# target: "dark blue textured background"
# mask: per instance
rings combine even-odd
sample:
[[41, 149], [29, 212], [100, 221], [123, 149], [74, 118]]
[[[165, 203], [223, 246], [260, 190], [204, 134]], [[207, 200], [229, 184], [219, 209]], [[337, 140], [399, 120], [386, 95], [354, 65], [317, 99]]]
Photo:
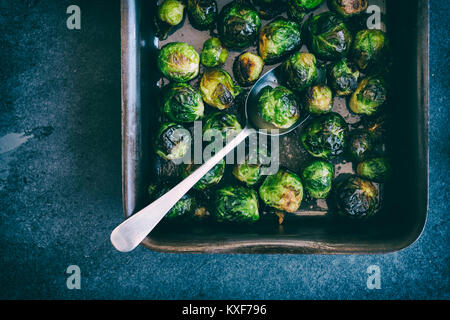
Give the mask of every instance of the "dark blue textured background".
[[[252, 255], [188, 255], [155, 253], [141, 247], [129, 254], [116, 253], [109, 242], [109, 233], [122, 220], [120, 126], [120, 22], [119, 1], [29, 1], [0, 1], [0, 138], [11, 133], [23, 133], [29, 140], [16, 148], [0, 155], [0, 298], [48, 298], [81, 299], [91, 298], [170, 299], [210, 298], [223, 299], [351, 299], [449, 298], [449, 239], [448, 235], [449, 115], [449, 4], [447, 0], [431, 0], [430, 82], [430, 200], [428, 221], [423, 235], [414, 245], [398, 253], [384, 255], [364, 256]], [[82, 31], [69, 31], [66, 27], [66, 9], [71, 3], [80, 5], [82, 12]], [[80, 265], [82, 274], [82, 290], [67, 290], [65, 269], [71, 264]], [[374, 263], [381, 267], [382, 289], [371, 291], [366, 288], [366, 268]]]

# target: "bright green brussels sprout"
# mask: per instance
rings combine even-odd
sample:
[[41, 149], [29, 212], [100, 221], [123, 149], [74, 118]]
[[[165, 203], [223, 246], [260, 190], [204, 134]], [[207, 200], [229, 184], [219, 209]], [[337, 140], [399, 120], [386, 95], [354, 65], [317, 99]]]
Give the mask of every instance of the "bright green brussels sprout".
[[[194, 187], [195, 189], [200, 190], [204, 190], [214, 185], [218, 184], [221, 180], [224, 174], [225, 170], [225, 160], [222, 160], [216, 165], [205, 175], [202, 178]], [[192, 164], [183, 164], [180, 168], [180, 173], [183, 178], [187, 178], [189, 175], [200, 167], [200, 165]]]
[[385, 102], [387, 98], [387, 90], [385, 81], [380, 77], [370, 77], [363, 79], [352, 96], [349, 103], [350, 108], [355, 114], [370, 115], [368, 116], [375, 114]]
[[251, 162], [249, 156], [246, 157], [244, 163], [240, 164], [236, 164], [233, 169], [232, 173], [236, 179], [244, 183], [248, 186], [252, 186], [258, 183], [262, 176], [261, 171], [262, 165], [261, 156], [267, 156], [267, 152], [262, 149], [258, 149], [257, 155], [257, 159], [251, 159]]
[[218, 38], [213, 37], [205, 41], [201, 55], [201, 62], [204, 66], [209, 67], [215, 67], [223, 65], [226, 61], [228, 57], [228, 51], [222, 45]]
[[236, 80], [240, 85], [245, 86], [250, 86], [254, 84], [259, 78], [263, 70], [264, 62], [261, 57], [257, 55], [250, 52], [244, 52], [235, 59], [233, 66], [233, 72]]
[[288, 16], [295, 21], [299, 23], [300, 23], [304, 20], [303, 19], [307, 12], [313, 10], [322, 4], [324, 0], [288, 0]]
[[234, 85], [233, 80], [229, 74], [224, 70], [220, 68], [212, 68], [206, 70], [203, 74], [200, 83], [200, 92], [202, 96], [204, 101], [209, 105], [217, 108], [220, 110], [226, 109], [233, 105], [235, 101], [235, 97], [241, 93], [241, 87]]
[[273, 64], [279, 62], [287, 56], [301, 47], [302, 43], [301, 34], [299, 26], [296, 22], [280, 17], [265, 25], [261, 30], [259, 36], [259, 54], [266, 64]]
[[257, 99], [257, 114], [263, 121], [279, 129], [289, 129], [296, 123], [299, 118], [299, 110], [295, 94], [287, 88], [280, 86], [273, 88], [269, 86], [265, 86], [259, 93]]
[[327, 86], [323, 85], [317, 85], [307, 88], [304, 96], [304, 102], [303, 106], [310, 114], [314, 115], [318, 115], [325, 114], [330, 112], [333, 106], [333, 97], [331, 89]]
[[307, 39], [309, 49], [321, 60], [337, 60], [347, 55], [351, 47], [352, 39], [352, 35], [342, 18], [331, 12], [326, 12], [311, 17], [304, 23], [304, 33]]
[[218, 29], [222, 42], [227, 48], [238, 49], [243, 49], [248, 47], [255, 43], [261, 24], [260, 18], [256, 10], [252, 6], [247, 4], [242, 1], [233, 1], [224, 7], [221, 11], [219, 16]]
[[381, 65], [384, 61], [385, 63], [387, 58], [388, 44], [388, 40], [386, 34], [380, 30], [373, 29], [371, 30], [362, 30], [357, 33], [352, 46], [351, 53], [353, 60], [358, 66], [362, 70], [368, 70]]
[[363, 178], [372, 181], [380, 183], [386, 182], [390, 174], [390, 163], [386, 158], [382, 157], [377, 157], [379, 158], [374, 158], [366, 160], [358, 164], [357, 169], [357, 174]]
[[268, 175], [259, 189], [260, 196], [266, 205], [284, 211], [293, 213], [299, 209], [303, 198], [303, 186], [299, 177], [290, 171], [280, 170], [277, 174], [269, 176]]
[[305, 148], [313, 157], [331, 159], [343, 153], [346, 143], [346, 139], [348, 128], [348, 126], [344, 119], [338, 113], [330, 113], [311, 120], [304, 129], [301, 135], [301, 140]]
[[[189, 193], [187, 193], [174, 205], [170, 211], [166, 214], [165, 219], [172, 221], [183, 220], [183, 221], [191, 219], [196, 213], [197, 208], [198, 210], [197, 202], [194, 196]], [[166, 184], [158, 185], [154, 184], [150, 184], [148, 191], [151, 203], [156, 200], [168, 192], [171, 188]]]
[[366, 10], [368, 6], [368, 1], [366, 0], [328, 0], [328, 7], [345, 18], [360, 14]]
[[198, 75], [200, 58], [198, 54], [192, 46], [186, 43], [180, 42], [173, 42], [167, 44], [162, 47], [158, 56], [157, 61], [158, 68], [165, 77], [176, 82], [187, 82], [193, 79]]
[[228, 186], [216, 191], [215, 208], [215, 217], [218, 222], [224, 222], [249, 223], [256, 222], [259, 218], [258, 197], [256, 191], [242, 187]]
[[158, 8], [158, 18], [162, 21], [172, 26], [176, 26], [182, 22], [184, 15], [184, 10], [185, 6], [182, 1], [176, 0], [165, 0]]
[[379, 200], [378, 191], [374, 185], [370, 182], [362, 179], [356, 176], [351, 175], [342, 179], [336, 185], [333, 191], [333, 201], [332, 205], [339, 216], [354, 218], [366, 218], [374, 215], [379, 207]]
[[327, 162], [323, 161], [313, 161], [306, 166], [302, 172], [301, 176], [305, 189], [309, 195], [313, 198], [319, 199], [323, 199], [327, 198], [329, 193], [330, 193], [334, 176], [334, 166]]
[[328, 72], [328, 83], [335, 91], [338, 96], [347, 96], [354, 92], [358, 86], [358, 82], [360, 74], [356, 67], [353, 63], [349, 62], [347, 58], [343, 58], [335, 63], [329, 65]]
[[187, 9], [189, 20], [192, 26], [200, 30], [205, 30], [213, 27], [217, 18], [218, 14], [217, 4], [215, 0], [187, 0]]
[[357, 129], [359, 130], [354, 130], [349, 133], [347, 137], [346, 148], [346, 153], [350, 160], [354, 162], [358, 162], [362, 161], [368, 157], [375, 147], [375, 143], [373, 135], [370, 131], [362, 129]]
[[282, 66], [282, 70], [284, 75], [286, 79], [286, 83], [288, 87], [295, 91], [299, 93], [308, 87], [315, 83], [318, 77], [318, 72], [317, 61], [314, 55], [309, 53], [297, 52], [285, 61]]
[[191, 146], [191, 138], [189, 132], [182, 126], [178, 124], [174, 123], [164, 123], [161, 127], [156, 137], [155, 144], [155, 150], [158, 155], [164, 159], [169, 160], [173, 160], [182, 159], [186, 155], [189, 150]]
[[207, 116], [203, 125], [203, 135], [207, 136], [207, 131], [212, 129], [216, 129], [222, 132], [223, 138], [226, 142], [230, 138], [238, 134], [242, 129], [242, 128], [236, 116], [235, 115], [218, 112], [211, 114]]
[[204, 111], [204, 105], [202, 97], [198, 91], [192, 88], [189, 84], [183, 83], [174, 83], [165, 87], [162, 92], [161, 99], [161, 109], [164, 114], [168, 116], [171, 120], [182, 123], [187, 123], [195, 121], [203, 117]]

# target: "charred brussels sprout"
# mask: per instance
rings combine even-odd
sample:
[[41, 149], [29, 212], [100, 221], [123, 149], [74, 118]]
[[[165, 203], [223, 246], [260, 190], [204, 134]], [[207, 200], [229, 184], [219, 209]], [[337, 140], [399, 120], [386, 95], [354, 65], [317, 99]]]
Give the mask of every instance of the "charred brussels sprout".
[[313, 161], [305, 167], [303, 171], [301, 176], [305, 189], [309, 195], [313, 198], [319, 199], [323, 199], [327, 198], [331, 190], [333, 178], [334, 178], [334, 167], [330, 163], [322, 161]]
[[323, 85], [317, 85], [308, 88], [305, 93], [304, 100], [304, 105], [303, 105], [308, 112], [313, 115], [318, 115], [325, 114], [330, 112], [333, 106], [333, 97], [331, 89], [327, 86]]
[[230, 75], [224, 70], [220, 68], [213, 68], [205, 71], [203, 75], [200, 82], [200, 92], [204, 100], [207, 104], [217, 108], [220, 110], [226, 109], [233, 105], [235, 101], [235, 97], [241, 92], [241, 87], [234, 85], [233, 81]]
[[218, 112], [211, 114], [207, 116], [203, 126], [203, 135], [207, 136], [208, 130], [215, 130], [213, 129], [219, 130], [222, 134], [223, 138], [225, 141], [230, 138], [239, 133], [242, 129], [240, 124], [235, 115]]
[[297, 211], [300, 207], [303, 197], [303, 186], [299, 177], [295, 174], [291, 172], [283, 170], [280, 170], [276, 175], [267, 176], [265, 180], [259, 189], [260, 196], [266, 205], [281, 210], [292, 213]]
[[[165, 219], [171, 221], [184, 220], [182, 221], [188, 220], [195, 216], [196, 210], [198, 209], [197, 202], [194, 196], [189, 193], [187, 193], [174, 205], [170, 211], [166, 214]], [[156, 200], [168, 192], [171, 188], [167, 185], [159, 185], [151, 184], [148, 189], [148, 193], [151, 201], [152, 202]]]
[[352, 96], [349, 103], [350, 108], [355, 114], [370, 115], [368, 116], [375, 114], [385, 102], [387, 98], [387, 90], [385, 81], [380, 77], [370, 77], [363, 79]]
[[233, 72], [236, 80], [240, 85], [245, 86], [250, 86], [254, 84], [259, 78], [262, 72], [264, 64], [262, 58], [257, 55], [250, 52], [244, 52], [235, 59], [233, 66]]
[[201, 62], [204, 66], [209, 67], [215, 67], [223, 65], [226, 61], [228, 57], [228, 52], [222, 45], [219, 39], [214, 37], [209, 39], [205, 41], [201, 55]]
[[257, 114], [263, 121], [279, 129], [289, 129], [296, 123], [299, 117], [299, 111], [296, 97], [293, 92], [283, 86], [279, 86], [274, 88], [267, 86], [260, 91], [257, 98]]
[[364, 128], [368, 130], [374, 137], [376, 143], [380, 143], [386, 140], [386, 139], [389, 134], [389, 119], [385, 113], [381, 113], [371, 117], [365, 117], [361, 122]]
[[362, 161], [367, 158], [367, 157], [373, 150], [375, 146], [374, 138], [372, 133], [366, 130], [358, 129], [359, 130], [354, 130], [349, 133], [347, 138], [346, 147], [346, 153], [350, 160], [354, 162], [358, 162]]
[[200, 30], [204, 30], [213, 27], [215, 23], [218, 13], [217, 4], [215, 0], [187, 0], [187, 10], [190, 23], [196, 28]]
[[358, 164], [357, 169], [357, 174], [363, 178], [372, 181], [380, 183], [386, 182], [390, 174], [390, 165], [389, 161], [385, 158], [377, 158], [369, 159]]
[[356, 90], [360, 74], [355, 65], [354, 65], [346, 59], [348, 58], [344, 58], [329, 66], [328, 71], [328, 83], [335, 91], [338, 96], [347, 96]]
[[268, 20], [282, 13], [286, 8], [286, 4], [287, 0], [251, 0], [252, 4], [259, 9], [259, 14], [262, 19]]
[[328, 7], [345, 18], [360, 14], [366, 10], [368, 6], [368, 1], [366, 0], [328, 0]]
[[307, 88], [315, 83], [318, 77], [318, 72], [317, 61], [314, 55], [309, 53], [297, 52], [285, 61], [282, 66], [282, 70], [286, 79], [286, 83], [293, 91], [300, 92]]
[[155, 144], [155, 150], [158, 155], [164, 159], [169, 160], [175, 160], [182, 159], [186, 155], [189, 150], [191, 146], [191, 137], [189, 132], [182, 126], [175, 123], [164, 123], [160, 129], [156, 137]]
[[267, 156], [267, 152], [262, 149], [258, 149], [257, 155], [254, 157], [258, 159], [247, 156], [243, 164], [236, 164], [233, 169], [232, 173], [236, 179], [244, 183], [248, 186], [252, 186], [258, 183], [262, 177], [261, 170], [262, 166], [262, 162], [261, 157]]
[[337, 183], [333, 193], [333, 202], [336, 212], [339, 216], [355, 218], [366, 218], [374, 215], [379, 207], [379, 200], [378, 191], [374, 185], [370, 182], [362, 179], [356, 176], [348, 176]]
[[158, 56], [157, 61], [158, 68], [165, 77], [176, 82], [187, 82], [195, 78], [199, 72], [199, 65], [200, 59], [198, 54], [192, 46], [186, 43], [178, 42], [171, 42], [162, 47]]
[[321, 60], [336, 60], [346, 56], [351, 47], [352, 40], [352, 36], [343, 19], [332, 12], [326, 12], [311, 17], [304, 23], [304, 31], [308, 44], [309, 49]]
[[[202, 178], [194, 187], [195, 189], [200, 190], [204, 190], [214, 185], [218, 184], [221, 180], [224, 174], [225, 170], [225, 160], [222, 160], [216, 165], [205, 175]], [[200, 167], [200, 165], [192, 164], [185, 164], [180, 167], [180, 171], [182, 178], [186, 178], [193, 172]]]
[[259, 37], [259, 54], [266, 64], [274, 64], [301, 47], [302, 43], [299, 26], [296, 22], [280, 17], [266, 25], [261, 29]]
[[221, 189], [216, 192], [215, 209], [215, 217], [218, 222], [248, 223], [256, 222], [259, 218], [258, 198], [256, 191], [241, 187], [228, 186]]
[[353, 59], [360, 69], [364, 71], [370, 69], [377, 66], [381, 66], [381, 63], [387, 62], [388, 40], [385, 33], [382, 31], [374, 29], [370, 30], [362, 30], [357, 33], [352, 46], [351, 55]]
[[292, 19], [299, 23], [301, 23], [306, 13], [316, 8], [322, 4], [324, 0], [288, 0], [288, 16]]
[[233, 1], [224, 7], [221, 11], [219, 16], [218, 29], [222, 42], [227, 48], [238, 49], [243, 49], [249, 47], [256, 41], [261, 24], [260, 18], [256, 10], [252, 6], [240, 1]]
[[183, 19], [185, 6], [182, 1], [176, 0], [165, 0], [158, 8], [158, 18], [162, 21], [172, 26], [175, 26], [181, 23]]
[[313, 157], [331, 159], [343, 153], [346, 143], [346, 139], [348, 128], [348, 126], [344, 119], [337, 113], [330, 113], [314, 119], [306, 126], [301, 135], [301, 140], [305, 148]]
[[163, 89], [161, 103], [161, 111], [168, 116], [171, 120], [182, 123], [187, 123], [195, 121], [203, 117], [204, 111], [204, 106], [202, 98], [199, 92], [193, 89], [190, 85], [183, 83], [176, 83], [168, 86]]

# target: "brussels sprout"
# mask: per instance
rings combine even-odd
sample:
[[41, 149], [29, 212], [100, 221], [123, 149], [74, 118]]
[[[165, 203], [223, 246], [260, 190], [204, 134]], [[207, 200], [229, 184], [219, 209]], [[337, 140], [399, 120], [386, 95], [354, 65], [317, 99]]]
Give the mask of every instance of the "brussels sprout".
[[351, 55], [354, 61], [358, 66], [362, 70], [368, 70], [380, 65], [386, 61], [388, 48], [388, 40], [384, 32], [380, 30], [373, 29], [371, 30], [362, 30], [357, 33], [353, 43], [351, 51]]
[[334, 90], [338, 96], [347, 96], [354, 92], [358, 86], [358, 82], [360, 74], [356, 67], [353, 63], [349, 62], [347, 58], [343, 58], [335, 63], [330, 65], [328, 69], [328, 83]]
[[244, 183], [248, 186], [252, 186], [258, 183], [262, 177], [261, 170], [262, 165], [261, 156], [267, 156], [267, 153], [262, 149], [258, 149], [257, 156], [258, 159], [253, 159], [256, 161], [251, 161], [248, 155], [243, 164], [236, 164], [233, 169], [232, 173], [236, 179]]
[[352, 96], [349, 103], [350, 108], [353, 112], [357, 114], [372, 115], [376, 113], [385, 102], [387, 98], [387, 90], [385, 81], [380, 77], [370, 77], [363, 79]]
[[251, 2], [254, 6], [258, 8], [258, 11], [259, 15], [262, 19], [269, 20], [275, 17], [280, 14], [284, 11], [286, 10], [287, 3], [287, 0], [252, 0]]
[[233, 72], [236, 80], [240, 85], [245, 86], [250, 86], [254, 84], [259, 78], [263, 70], [264, 62], [261, 57], [257, 55], [250, 52], [244, 52], [235, 59], [233, 66]]
[[177, 0], [165, 0], [158, 8], [158, 18], [162, 21], [172, 26], [175, 26], [181, 23], [183, 19], [185, 5], [181, 1]]
[[328, 0], [328, 7], [345, 18], [360, 14], [366, 10], [368, 6], [368, 1], [366, 0]]
[[366, 130], [358, 129], [359, 130], [354, 130], [349, 133], [347, 137], [346, 148], [346, 153], [350, 160], [354, 162], [358, 162], [362, 161], [367, 158], [367, 157], [373, 150], [375, 146], [374, 138], [372, 133]]
[[223, 138], [226, 142], [230, 138], [238, 134], [242, 129], [242, 128], [235, 115], [218, 112], [211, 114], [207, 116], [205, 121], [203, 125], [203, 135], [207, 136], [207, 131], [212, 129], [216, 129], [222, 132]]
[[334, 206], [337, 214], [344, 217], [359, 218], [366, 218], [374, 215], [379, 207], [379, 200], [378, 191], [374, 185], [370, 182], [362, 179], [356, 176], [351, 175], [346, 177], [337, 183], [333, 193], [333, 201], [332, 206]]
[[[225, 170], [225, 160], [222, 160], [216, 165], [205, 175], [202, 178], [194, 187], [195, 189], [200, 190], [204, 190], [214, 185], [218, 184], [221, 180], [224, 174]], [[180, 173], [183, 178], [187, 178], [189, 175], [200, 167], [200, 165], [192, 164], [185, 164], [180, 167]]]
[[203, 117], [204, 111], [204, 104], [200, 93], [189, 85], [184, 83], [174, 83], [164, 88], [161, 97], [161, 111], [165, 114], [172, 120], [177, 122], [186, 123], [195, 121]]
[[386, 182], [390, 174], [390, 165], [389, 161], [385, 158], [380, 157], [376, 158], [369, 159], [358, 164], [357, 169], [357, 174], [363, 178], [372, 181], [380, 183]]
[[280, 17], [269, 23], [262, 28], [259, 35], [259, 54], [266, 64], [273, 64], [278, 62], [285, 58], [288, 55], [300, 48], [302, 44], [301, 34], [299, 26], [296, 22], [288, 20], [282, 17]]
[[317, 85], [311, 87], [306, 90], [304, 98], [304, 107], [310, 114], [315, 115], [319, 115], [329, 113], [333, 107], [333, 97], [331, 89], [327, 86], [323, 85]]
[[199, 65], [200, 59], [198, 54], [192, 46], [186, 43], [180, 42], [173, 42], [167, 44], [162, 47], [158, 56], [157, 61], [158, 68], [165, 77], [176, 82], [187, 82], [195, 78], [199, 72]]
[[276, 175], [267, 176], [265, 180], [259, 189], [260, 196], [266, 205], [281, 210], [292, 213], [297, 211], [301, 204], [303, 197], [303, 186], [299, 177], [290, 171], [280, 170]]
[[288, 89], [282, 86], [275, 87], [265, 86], [259, 93], [257, 99], [257, 114], [263, 121], [279, 129], [289, 129], [296, 123], [299, 118], [299, 108], [294, 93]]
[[221, 110], [226, 109], [233, 105], [235, 101], [235, 97], [241, 93], [241, 87], [234, 85], [233, 81], [230, 75], [224, 70], [220, 68], [213, 68], [211, 69], [207, 69], [202, 76], [200, 83], [200, 92], [202, 96], [204, 101], [208, 104]]
[[385, 113], [381, 113], [371, 117], [365, 117], [361, 122], [364, 128], [366, 128], [372, 134], [374, 138], [376, 143], [380, 143], [386, 140], [389, 133], [389, 119]]
[[[191, 219], [196, 213], [197, 208], [198, 210], [197, 202], [194, 196], [189, 193], [187, 193], [172, 207], [170, 211], [166, 214], [165, 219], [172, 221], [180, 220], [184, 220]], [[148, 191], [151, 203], [156, 200], [168, 192], [171, 188], [166, 184], [158, 185], [154, 184], [150, 184]]]
[[223, 65], [226, 61], [228, 57], [228, 52], [222, 45], [218, 38], [213, 37], [205, 41], [201, 55], [201, 62], [204, 66], [209, 67], [215, 67]]
[[256, 41], [261, 24], [260, 18], [256, 10], [252, 6], [240, 1], [233, 1], [224, 7], [221, 11], [219, 16], [218, 29], [222, 42], [227, 48], [238, 49], [243, 49], [249, 47]]
[[324, 0], [288, 0], [288, 16], [295, 21], [299, 23], [301, 23], [306, 13], [313, 10], [322, 4]]
[[286, 79], [286, 83], [293, 91], [300, 92], [307, 88], [315, 83], [318, 77], [318, 72], [317, 61], [314, 55], [309, 53], [297, 52], [285, 61], [282, 66], [282, 71]]
[[329, 193], [330, 193], [334, 176], [334, 166], [327, 162], [321, 161], [313, 161], [306, 166], [302, 172], [301, 176], [305, 189], [311, 197], [318, 199], [323, 199], [327, 198]]
[[191, 138], [189, 132], [182, 126], [178, 124], [174, 123], [164, 123], [158, 133], [155, 142], [155, 150], [158, 155], [164, 159], [169, 160], [173, 160], [182, 159], [186, 155], [189, 150], [191, 146]]
[[352, 40], [352, 36], [343, 19], [337, 15], [331, 12], [326, 12], [310, 17], [305, 23], [303, 29], [307, 39], [309, 49], [321, 60], [337, 60], [347, 55], [351, 47]]
[[258, 199], [256, 191], [241, 187], [228, 186], [221, 189], [216, 192], [215, 209], [215, 217], [218, 222], [234, 222], [243, 223], [250, 222], [248, 223], [256, 222], [259, 218]]
[[215, 0], [187, 0], [187, 10], [190, 23], [196, 28], [200, 30], [204, 30], [213, 27], [217, 18], [218, 14], [217, 4]]
[[338, 113], [330, 113], [311, 120], [310, 123], [306, 126], [301, 135], [301, 140], [305, 148], [313, 157], [331, 159], [343, 153], [346, 143], [346, 137], [348, 129], [348, 126], [344, 119]]

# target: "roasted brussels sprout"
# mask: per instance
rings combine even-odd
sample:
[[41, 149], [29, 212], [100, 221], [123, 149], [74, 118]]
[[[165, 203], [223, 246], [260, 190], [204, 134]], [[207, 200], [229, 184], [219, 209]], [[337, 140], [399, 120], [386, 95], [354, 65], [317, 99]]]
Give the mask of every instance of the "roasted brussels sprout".
[[204, 66], [209, 67], [215, 67], [223, 65], [226, 61], [228, 57], [228, 51], [222, 45], [218, 38], [213, 37], [205, 41], [201, 55], [201, 62]]
[[330, 113], [311, 120], [304, 129], [301, 135], [301, 140], [305, 148], [313, 157], [331, 159], [343, 153], [346, 143], [346, 138], [348, 130], [348, 126], [344, 119], [338, 113]]
[[200, 58], [198, 54], [192, 46], [186, 43], [180, 42], [173, 42], [167, 44], [162, 47], [158, 56], [157, 61], [158, 68], [165, 77], [176, 82], [187, 82], [193, 79], [198, 75]]
[[295, 94], [287, 88], [280, 86], [274, 88], [267, 86], [259, 92], [257, 99], [257, 114], [262, 120], [276, 128], [283, 129], [289, 129], [296, 123], [299, 117], [299, 110]]
[[286, 83], [288, 87], [295, 91], [299, 93], [316, 82], [318, 75], [317, 61], [314, 55], [309, 53], [297, 52], [285, 61], [282, 66], [282, 71], [286, 79]]
[[241, 1], [233, 1], [224, 7], [221, 11], [219, 17], [218, 28], [219, 34], [223, 44], [228, 48], [237, 49], [243, 49], [249, 47], [256, 41], [261, 24], [260, 18], [256, 10], [252, 6]]
[[204, 105], [201, 94], [186, 83], [175, 83], [169, 85], [163, 89], [161, 97], [161, 111], [172, 120], [181, 123], [187, 123], [195, 121], [203, 117], [204, 111]]
[[258, 183], [262, 176], [261, 172], [262, 164], [261, 157], [267, 155], [266, 151], [263, 151], [263, 149], [258, 149], [257, 155], [257, 159], [251, 159], [248, 155], [244, 162], [240, 164], [236, 164], [233, 169], [232, 173], [236, 179], [244, 183], [248, 186], [252, 186]]
[[[183, 221], [189, 220], [195, 216], [196, 211], [198, 208], [196, 199], [191, 193], [187, 193], [174, 205], [170, 211], [166, 214], [165, 219], [172, 221], [182, 220]], [[155, 184], [151, 184], [148, 188], [148, 192], [151, 203], [156, 200], [165, 194], [171, 189], [168, 185], [164, 184], [160, 185]]]
[[347, 58], [343, 58], [335, 63], [329, 65], [328, 70], [328, 83], [334, 90], [338, 96], [347, 96], [354, 92], [358, 85], [358, 81], [361, 74], [353, 63], [349, 62]]
[[277, 209], [292, 213], [297, 211], [301, 204], [303, 197], [303, 186], [299, 177], [295, 174], [289, 171], [284, 170], [280, 170], [276, 175], [267, 176], [265, 180], [259, 189], [259, 193], [261, 198], [264, 202], [267, 205]]
[[206, 118], [203, 127], [203, 135], [207, 137], [207, 131], [212, 129], [216, 129], [222, 132], [223, 139], [226, 140], [238, 134], [242, 129], [242, 128], [236, 116], [235, 115], [218, 112], [210, 114]]
[[172, 26], [175, 26], [181, 23], [183, 19], [185, 6], [182, 1], [176, 0], [165, 0], [158, 8], [158, 18], [162, 21]]
[[374, 138], [376, 143], [380, 143], [384, 142], [389, 134], [389, 118], [385, 113], [381, 113], [371, 117], [364, 117], [360, 124], [366, 129], [371, 132]]
[[258, 197], [256, 191], [242, 187], [228, 186], [216, 191], [215, 210], [215, 217], [218, 222], [250, 223], [255, 222], [260, 219], [259, 218]]
[[351, 47], [352, 40], [352, 36], [343, 19], [337, 15], [331, 12], [326, 12], [310, 17], [305, 23], [303, 29], [309, 48], [319, 59], [328, 61], [337, 60], [347, 55]]
[[383, 78], [375, 76], [376, 77], [370, 77], [363, 79], [352, 96], [349, 103], [350, 108], [355, 114], [370, 115], [368, 116], [375, 114], [382, 107], [385, 102], [387, 98], [387, 91], [386, 84]]
[[343, 17], [346, 18], [359, 14], [360, 14], [366, 10], [368, 6], [368, 1], [366, 0], [328, 0], [328, 7]]
[[302, 44], [301, 34], [299, 26], [296, 22], [288, 20], [282, 17], [280, 17], [269, 23], [262, 28], [259, 35], [259, 54], [266, 64], [273, 64], [279, 62], [288, 55], [300, 48]]
[[388, 40], [386, 34], [380, 30], [373, 29], [369, 30], [362, 30], [357, 33], [352, 46], [351, 55], [353, 60], [361, 70], [369, 70], [375, 67], [379, 67], [387, 62]]
[[315, 115], [319, 115], [328, 113], [332, 110], [333, 106], [333, 97], [331, 89], [325, 85], [316, 85], [306, 89], [303, 101], [303, 106], [310, 114]]
[[313, 10], [322, 4], [324, 0], [288, 0], [288, 16], [295, 21], [299, 23], [302, 23], [303, 19], [307, 12]]
[[200, 30], [205, 30], [213, 27], [217, 18], [218, 14], [217, 4], [215, 0], [187, 0], [187, 9], [189, 20], [192, 26]]
[[390, 174], [390, 164], [387, 158], [381, 157], [377, 157], [379, 158], [374, 158], [366, 160], [358, 164], [357, 169], [357, 174], [363, 178], [372, 181], [380, 183], [386, 182]]
[[257, 55], [250, 52], [244, 52], [235, 59], [233, 66], [233, 72], [236, 80], [240, 85], [245, 86], [250, 86], [254, 84], [259, 78], [262, 72], [264, 66], [264, 62], [261, 57]]
[[303, 170], [301, 176], [305, 189], [309, 195], [313, 198], [319, 199], [323, 199], [327, 198], [331, 190], [333, 178], [334, 178], [334, 166], [327, 162], [323, 161], [313, 161], [306, 166]]
[[287, 0], [251, 0], [252, 4], [259, 9], [258, 11], [261, 18], [267, 20], [269, 20], [280, 14], [284, 11], [286, 10], [286, 4]]
[[352, 162], [360, 162], [367, 158], [371, 153], [375, 147], [375, 143], [373, 135], [370, 131], [360, 129], [354, 130], [349, 133], [347, 137], [346, 148], [346, 154]]
[[189, 133], [184, 127], [178, 124], [174, 123], [164, 123], [161, 127], [156, 137], [155, 142], [155, 150], [158, 155], [164, 159], [169, 160], [175, 160], [182, 159], [186, 155], [189, 150], [191, 146], [191, 137]]
[[200, 83], [200, 92], [202, 96], [204, 101], [209, 105], [217, 108], [221, 110], [229, 108], [235, 101], [236, 96], [241, 93], [241, 87], [234, 85], [233, 80], [229, 74], [224, 70], [220, 68], [213, 68], [211, 69], [207, 69], [203, 74]]
[[[194, 187], [195, 189], [200, 190], [204, 190], [214, 185], [218, 184], [221, 180], [224, 174], [225, 170], [225, 160], [222, 159], [219, 163], [212, 168]], [[180, 173], [183, 178], [187, 178], [189, 175], [201, 166], [192, 163], [190, 164], [184, 164], [180, 166]]]
[[374, 185], [370, 182], [353, 175], [350, 175], [337, 182], [333, 192], [333, 201], [332, 205], [339, 216], [355, 218], [365, 218], [373, 216], [379, 207], [379, 198], [378, 191]]

